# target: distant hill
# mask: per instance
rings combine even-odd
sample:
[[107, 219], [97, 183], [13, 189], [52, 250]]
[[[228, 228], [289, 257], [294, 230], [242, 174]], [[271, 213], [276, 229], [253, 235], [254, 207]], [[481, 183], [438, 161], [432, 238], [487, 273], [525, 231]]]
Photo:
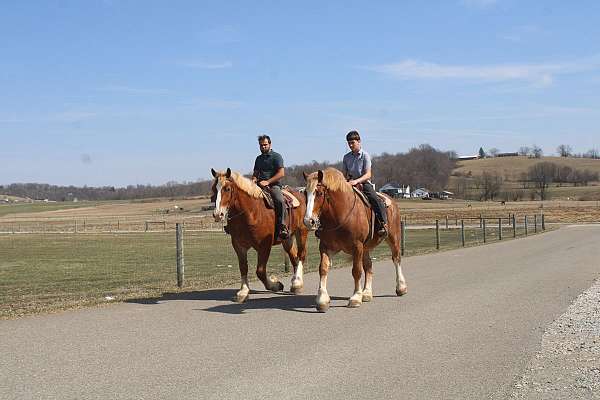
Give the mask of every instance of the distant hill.
[[591, 171], [600, 173], [600, 159], [561, 157], [529, 158], [525, 156], [518, 156], [516, 157], [499, 157], [461, 161], [457, 162], [457, 167], [453, 172], [453, 176], [475, 176], [480, 175], [484, 172], [498, 172], [506, 179], [513, 181], [519, 180], [522, 173], [526, 172], [530, 167], [539, 162], [544, 161], [552, 162], [559, 165], [566, 165], [574, 169], [582, 170], [587, 169]]

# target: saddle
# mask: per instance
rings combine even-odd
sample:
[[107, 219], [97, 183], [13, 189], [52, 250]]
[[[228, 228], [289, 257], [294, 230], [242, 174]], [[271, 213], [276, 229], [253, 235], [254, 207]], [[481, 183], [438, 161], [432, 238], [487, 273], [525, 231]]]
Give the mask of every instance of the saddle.
[[[369, 222], [369, 239], [373, 239], [375, 236], [375, 231], [376, 219], [375, 212], [366, 196], [362, 190], [362, 184], [358, 184], [360, 185], [353, 186], [353, 190], [356, 195], [360, 198], [365, 205], [371, 212], [371, 218]], [[386, 209], [390, 207], [392, 203], [391, 199], [381, 193], [375, 192], [381, 201], [385, 206]]]
[[[352, 186], [354, 191], [367, 207], [371, 208], [371, 205], [368, 200], [366, 196], [362, 191], [361, 188], [362, 190], [362, 185]], [[392, 204], [392, 202], [390, 198], [379, 192], [376, 192], [376, 193], [380, 200], [384, 203], [385, 207], [385, 208], [389, 208]], [[358, 186], [361, 186], [359, 190]]]
[[[288, 186], [286, 186], [281, 189], [284, 199], [284, 206], [287, 210], [287, 218], [284, 222], [287, 227], [288, 231], [291, 231], [291, 217], [292, 209], [297, 208], [300, 204], [299, 200], [291, 193], [287, 190]], [[263, 188], [261, 188], [263, 195], [265, 206], [269, 209], [274, 209], [274, 202], [270, 190]], [[274, 234], [276, 238], [279, 236], [279, 227], [276, 225]]]
[[[287, 186], [284, 188], [282, 188], [282, 193], [284, 196], [285, 203], [284, 206], [288, 209], [292, 209], [297, 208], [300, 204], [299, 200], [291, 193], [287, 190]], [[269, 209], [274, 209], [274, 203], [272, 198], [271, 193], [268, 189], [261, 188], [263, 195], [265, 206]]]

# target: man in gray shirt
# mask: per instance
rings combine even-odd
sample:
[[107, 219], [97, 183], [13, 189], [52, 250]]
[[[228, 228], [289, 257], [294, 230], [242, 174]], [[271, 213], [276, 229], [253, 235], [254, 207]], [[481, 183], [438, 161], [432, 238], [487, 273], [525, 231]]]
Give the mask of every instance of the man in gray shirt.
[[387, 235], [388, 228], [387, 223], [387, 214], [384, 205], [377, 195], [375, 191], [374, 187], [370, 181], [371, 176], [371, 159], [369, 154], [362, 149], [360, 136], [357, 131], [350, 131], [346, 136], [347, 143], [351, 151], [343, 156], [343, 173], [350, 184], [354, 186], [362, 184], [362, 190], [368, 199], [374, 211], [379, 224], [378, 234], [383, 236]]

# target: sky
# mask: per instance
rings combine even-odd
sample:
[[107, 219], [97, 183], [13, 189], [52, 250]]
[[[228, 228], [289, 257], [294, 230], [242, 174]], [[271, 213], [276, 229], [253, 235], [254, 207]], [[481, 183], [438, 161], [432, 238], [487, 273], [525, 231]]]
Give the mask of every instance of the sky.
[[287, 166], [317, 161], [338, 161], [348, 151], [344, 136], [350, 129], [361, 132], [363, 148], [372, 155], [405, 152], [424, 142], [444, 151], [453, 150], [460, 155], [476, 154], [480, 147], [511, 152], [522, 146], [540, 146], [546, 155], [554, 155], [559, 144], [569, 144], [577, 153], [600, 147], [600, 1], [449, 0], [445, 1], [129, 1], [121, 0], [3, 2], [0, 15], [0, 184], [31, 182], [83, 186], [119, 186], [203, 180], [210, 178], [210, 168], [250, 172], [258, 152], [257, 135], [270, 134], [274, 150], [282, 154]]

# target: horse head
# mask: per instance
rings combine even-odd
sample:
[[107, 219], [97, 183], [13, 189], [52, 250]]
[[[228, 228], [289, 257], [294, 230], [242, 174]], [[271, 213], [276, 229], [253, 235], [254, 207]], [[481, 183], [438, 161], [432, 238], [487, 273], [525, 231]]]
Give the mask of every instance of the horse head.
[[214, 181], [211, 189], [212, 191], [211, 202], [215, 201], [215, 207], [213, 212], [213, 216], [216, 222], [220, 222], [225, 220], [231, 203], [233, 192], [234, 184], [231, 178], [231, 171], [229, 167], [225, 172], [215, 170], [211, 168], [211, 172], [214, 178]]
[[318, 228], [320, 223], [319, 219], [325, 200], [326, 192], [327, 188], [324, 186], [323, 181], [324, 174], [322, 170], [307, 175], [303, 171], [303, 175], [306, 182], [306, 187], [307, 203], [306, 212], [304, 218], [304, 223], [307, 228], [312, 229]]

